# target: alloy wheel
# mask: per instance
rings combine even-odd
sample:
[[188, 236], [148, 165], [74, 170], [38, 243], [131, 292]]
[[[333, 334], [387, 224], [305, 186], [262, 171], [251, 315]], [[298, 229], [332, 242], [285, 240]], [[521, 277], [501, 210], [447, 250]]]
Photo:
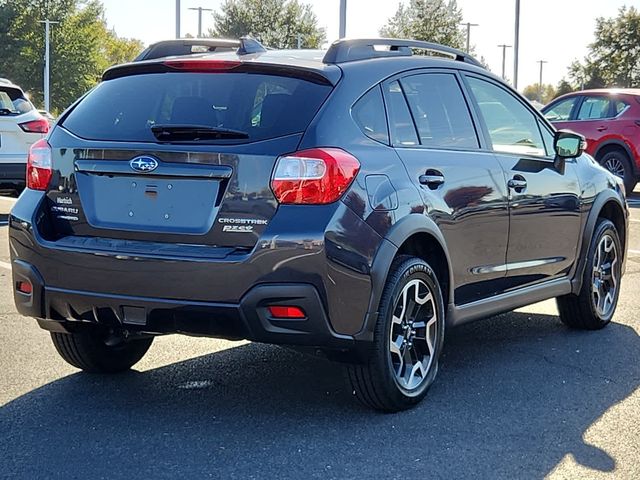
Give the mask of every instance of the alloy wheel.
[[621, 160], [614, 156], [604, 162], [604, 167], [612, 173], [620, 178], [624, 178], [625, 169], [623, 164]]
[[389, 343], [389, 351], [396, 382], [401, 387], [407, 390], [413, 390], [419, 387], [425, 380], [432, 366], [435, 355], [437, 332], [437, 310], [433, 293], [426, 283], [418, 278], [408, 282], [403, 288], [396, 302], [393, 312]]
[[619, 280], [618, 255], [616, 244], [612, 236], [606, 233], [599, 241], [594, 257], [593, 265], [592, 284], [592, 297], [594, 306], [598, 315], [602, 318], [608, 317], [615, 305], [615, 301], [618, 287]]

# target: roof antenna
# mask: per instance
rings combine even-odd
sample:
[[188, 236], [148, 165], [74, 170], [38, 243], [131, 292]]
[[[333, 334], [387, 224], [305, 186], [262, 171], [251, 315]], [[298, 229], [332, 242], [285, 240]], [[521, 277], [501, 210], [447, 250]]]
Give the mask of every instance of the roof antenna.
[[267, 50], [259, 41], [254, 38], [250, 36], [244, 36], [240, 38], [240, 46], [237, 51], [237, 55], [244, 55], [260, 53], [266, 52]]

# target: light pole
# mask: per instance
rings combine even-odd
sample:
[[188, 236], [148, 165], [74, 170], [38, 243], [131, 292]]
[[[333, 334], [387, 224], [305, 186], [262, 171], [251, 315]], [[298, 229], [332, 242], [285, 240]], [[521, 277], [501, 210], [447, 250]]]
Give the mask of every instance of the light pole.
[[505, 71], [506, 53], [506, 49], [512, 47], [511, 45], [501, 44], [502, 45], [498, 45], [498, 47], [502, 48], [502, 79], [505, 80]]
[[176, 0], [176, 12], [175, 16], [176, 24], [175, 28], [176, 34], [175, 32], [176, 39], [179, 39], [181, 34], [180, 32], [181, 26], [181, 2], [180, 0]]
[[539, 81], [538, 96], [538, 100], [541, 104], [542, 102], [542, 92], [543, 86], [542, 88], [543, 69], [543, 65], [548, 62], [544, 60], [540, 60], [536, 63], [539, 63], [540, 67], [539, 74]]
[[518, 85], [518, 72], [519, 50], [519, 36], [520, 14], [520, 0], [516, 0], [515, 11], [515, 26], [514, 49], [514, 67], [513, 86], [517, 91]]
[[46, 111], [50, 111], [50, 26], [53, 24], [58, 24], [58, 21], [51, 21], [48, 19], [39, 22], [45, 24], [45, 44], [44, 67], [44, 107]]
[[470, 40], [471, 28], [474, 27], [479, 26], [479, 24], [476, 24], [468, 22], [460, 25], [467, 27], [466, 28], [466, 53], [470, 53]]
[[339, 38], [345, 38], [346, 34], [346, 16], [347, 4], [347, 0], [340, 0], [339, 23]]
[[200, 38], [202, 37], [202, 12], [205, 11], [214, 11], [211, 9], [209, 9], [201, 7], [196, 7], [194, 8], [189, 8], [189, 10], [194, 10], [198, 11], [198, 33], [197, 37]]

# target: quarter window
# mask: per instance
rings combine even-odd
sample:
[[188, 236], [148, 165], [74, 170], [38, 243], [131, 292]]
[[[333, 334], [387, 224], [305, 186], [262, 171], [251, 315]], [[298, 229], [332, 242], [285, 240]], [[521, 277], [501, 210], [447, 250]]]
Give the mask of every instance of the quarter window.
[[468, 148], [479, 148], [479, 143], [470, 114], [461, 90], [455, 76], [451, 74], [434, 73], [409, 76], [401, 80], [402, 85], [419, 135], [420, 144], [431, 147]]
[[577, 101], [578, 97], [573, 97], [561, 101], [553, 105], [549, 109], [545, 109], [544, 114], [547, 119], [552, 122], [561, 121], [569, 121], [571, 113]]
[[385, 111], [381, 91], [379, 87], [375, 87], [357, 101], [352, 110], [353, 118], [365, 135], [374, 140], [387, 144], [389, 143], [389, 138]]
[[581, 105], [577, 116], [577, 120], [592, 120], [609, 118], [610, 104], [610, 100], [605, 97], [586, 97]]
[[526, 108], [517, 98], [503, 89], [489, 82], [473, 77], [468, 77], [470, 86], [488, 130], [494, 151], [524, 155], [545, 156], [546, 152], [537, 121], [533, 113]]
[[614, 100], [614, 116], [618, 116], [619, 115], [626, 110], [628, 106], [630, 105], [625, 102], [621, 100]]

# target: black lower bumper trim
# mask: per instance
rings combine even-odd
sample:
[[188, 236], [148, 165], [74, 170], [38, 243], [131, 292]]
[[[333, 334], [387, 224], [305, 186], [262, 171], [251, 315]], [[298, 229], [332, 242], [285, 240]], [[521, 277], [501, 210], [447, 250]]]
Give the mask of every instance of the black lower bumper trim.
[[[237, 303], [227, 303], [175, 300], [108, 294], [64, 289], [45, 285], [35, 267], [19, 260], [13, 260], [14, 297], [18, 311], [24, 315], [39, 318], [39, 325], [47, 330], [68, 331], [86, 326], [95, 325], [156, 334], [179, 333], [230, 339], [245, 339], [267, 343], [337, 349], [350, 349], [354, 341], [352, 337], [336, 334], [332, 329], [320, 297], [314, 286], [309, 284], [264, 284], [255, 286]], [[292, 305], [300, 308], [307, 314], [304, 319], [278, 319], [271, 316], [268, 309], [269, 305]], [[21, 281], [29, 281], [33, 287], [30, 295], [19, 292], [14, 287]]]

